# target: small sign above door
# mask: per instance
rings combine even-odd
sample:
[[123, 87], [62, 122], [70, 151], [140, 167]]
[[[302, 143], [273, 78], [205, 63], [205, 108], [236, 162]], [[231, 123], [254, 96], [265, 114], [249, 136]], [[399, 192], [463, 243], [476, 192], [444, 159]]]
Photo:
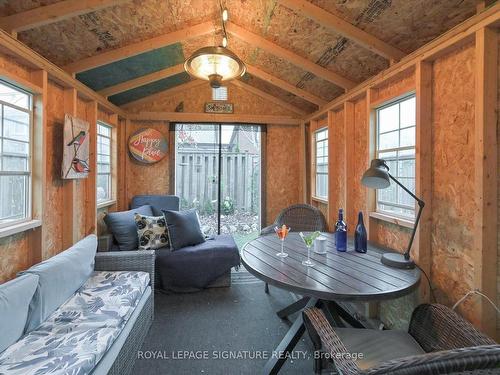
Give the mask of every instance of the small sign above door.
[[130, 137], [128, 145], [131, 156], [136, 160], [142, 163], [151, 164], [159, 162], [166, 156], [168, 149], [168, 142], [162, 133], [152, 128], [148, 128], [146, 129], [141, 129], [136, 132]]
[[205, 112], [208, 113], [222, 113], [231, 114], [234, 112], [234, 108], [233, 103], [208, 102], [206, 103], [205, 104]]

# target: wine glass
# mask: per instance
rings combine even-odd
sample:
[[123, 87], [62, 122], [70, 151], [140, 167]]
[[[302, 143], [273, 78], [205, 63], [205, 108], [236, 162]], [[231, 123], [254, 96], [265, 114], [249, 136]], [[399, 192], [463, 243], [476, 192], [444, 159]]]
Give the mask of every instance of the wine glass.
[[284, 258], [288, 256], [288, 254], [284, 252], [284, 241], [290, 230], [290, 228], [283, 224], [281, 227], [276, 226], [274, 229], [276, 233], [281, 241], [281, 251], [275, 255], [279, 257]]
[[303, 261], [302, 260], [302, 264], [308, 267], [312, 267], [315, 265], [310, 259], [310, 251], [315, 239], [321, 234], [319, 231], [317, 231], [311, 234], [307, 235], [306, 235], [302, 232], [299, 233], [299, 234], [306, 246], [307, 250], [307, 259]]

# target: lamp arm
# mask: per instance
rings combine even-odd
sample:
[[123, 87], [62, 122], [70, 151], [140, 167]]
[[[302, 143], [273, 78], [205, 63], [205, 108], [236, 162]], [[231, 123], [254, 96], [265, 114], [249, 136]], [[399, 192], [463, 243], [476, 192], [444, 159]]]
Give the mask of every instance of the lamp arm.
[[408, 260], [410, 259], [410, 253], [411, 249], [416, 233], [417, 228], [419, 223], [422, 211], [425, 205], [424, 201], [419, 198], [414, 194], [407, 188], [396, 179], [389, 173], [388, 172], [389, 177], [399, 186], [413, 198], [418, 202], [419, 208], [415, 221], [410, 240], [407, 249], [404, 254], [405, 259]]

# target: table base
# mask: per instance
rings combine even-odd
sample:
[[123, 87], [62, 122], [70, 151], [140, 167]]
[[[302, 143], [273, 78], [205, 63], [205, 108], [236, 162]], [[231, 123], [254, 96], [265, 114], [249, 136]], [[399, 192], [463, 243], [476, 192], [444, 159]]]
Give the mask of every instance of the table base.
[[[345, 327], [345, 322], [351, 326], [357, 328], [367, 328], [361, 322], [354, 317], [345, 309], [336, 302], [309, 297], [304, 297], [282, 309], [277, 312], [278, 317], [285, 319], [290, 315], [297, 312], [301, 312], [306, 308], [315, 307], [321, 308], [331, 325], [337, 327]], [[265, 365], [263, 374], [277, 374], [293, 350], [304, 333], [306, 328], [303, 319], [302, 314], [300, 313], [280, 343], [276, 348], [272, 357]], [[321, 359], [317, 359], [314, 364], [315, 372], [321, 369]], [[321, 344], [317, 342], [313, 342], [314, 350], [320, 350]]]

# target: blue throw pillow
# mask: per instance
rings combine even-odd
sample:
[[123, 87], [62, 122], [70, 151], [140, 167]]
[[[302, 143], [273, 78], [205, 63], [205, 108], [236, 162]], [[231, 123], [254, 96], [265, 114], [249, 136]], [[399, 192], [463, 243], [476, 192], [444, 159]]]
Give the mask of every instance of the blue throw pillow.
[[184, 211], [177, 211], [163, 210], [167, 226], [171, 247], [173, 250], [177, 250], [187, 246], [193, 246], [204, 242], [205, 239], [200, 227], [200, 224], [197, 213], [195, 209]]
[[88, 279], [94, 270], [95, 258], [97, 247], [97, 237], [94, 235], [89, 235], [68, 249], [40, 263], [33, 266], [28, 270], [20, 272], [19, 275], [26, 274], [33, 274], [38, 276], [38, 286], [31, 302], [26, 331], [29, 332], [37, 327], [47, 319], [49, 315], [74, 294]]
[[0, 285], [0, 341], [0, 352], [4, 351], [8, 347], [18, 341], [23, 335], [27, 321], [30, 303], [37, 288], [38, 282], [38, 276], [29, 274], [18, 277]]
[[113, 235], [118, 244], [119, 250], [126, 251], [137, 250], [139, 246], [137, 230], [135, 222], [135, 213], [146, 216], [153, 216], [152, 208], [148, 204], [129, 211], [117, 212], [108, 213], [104, 218], [104, 220], [109, 230]]

